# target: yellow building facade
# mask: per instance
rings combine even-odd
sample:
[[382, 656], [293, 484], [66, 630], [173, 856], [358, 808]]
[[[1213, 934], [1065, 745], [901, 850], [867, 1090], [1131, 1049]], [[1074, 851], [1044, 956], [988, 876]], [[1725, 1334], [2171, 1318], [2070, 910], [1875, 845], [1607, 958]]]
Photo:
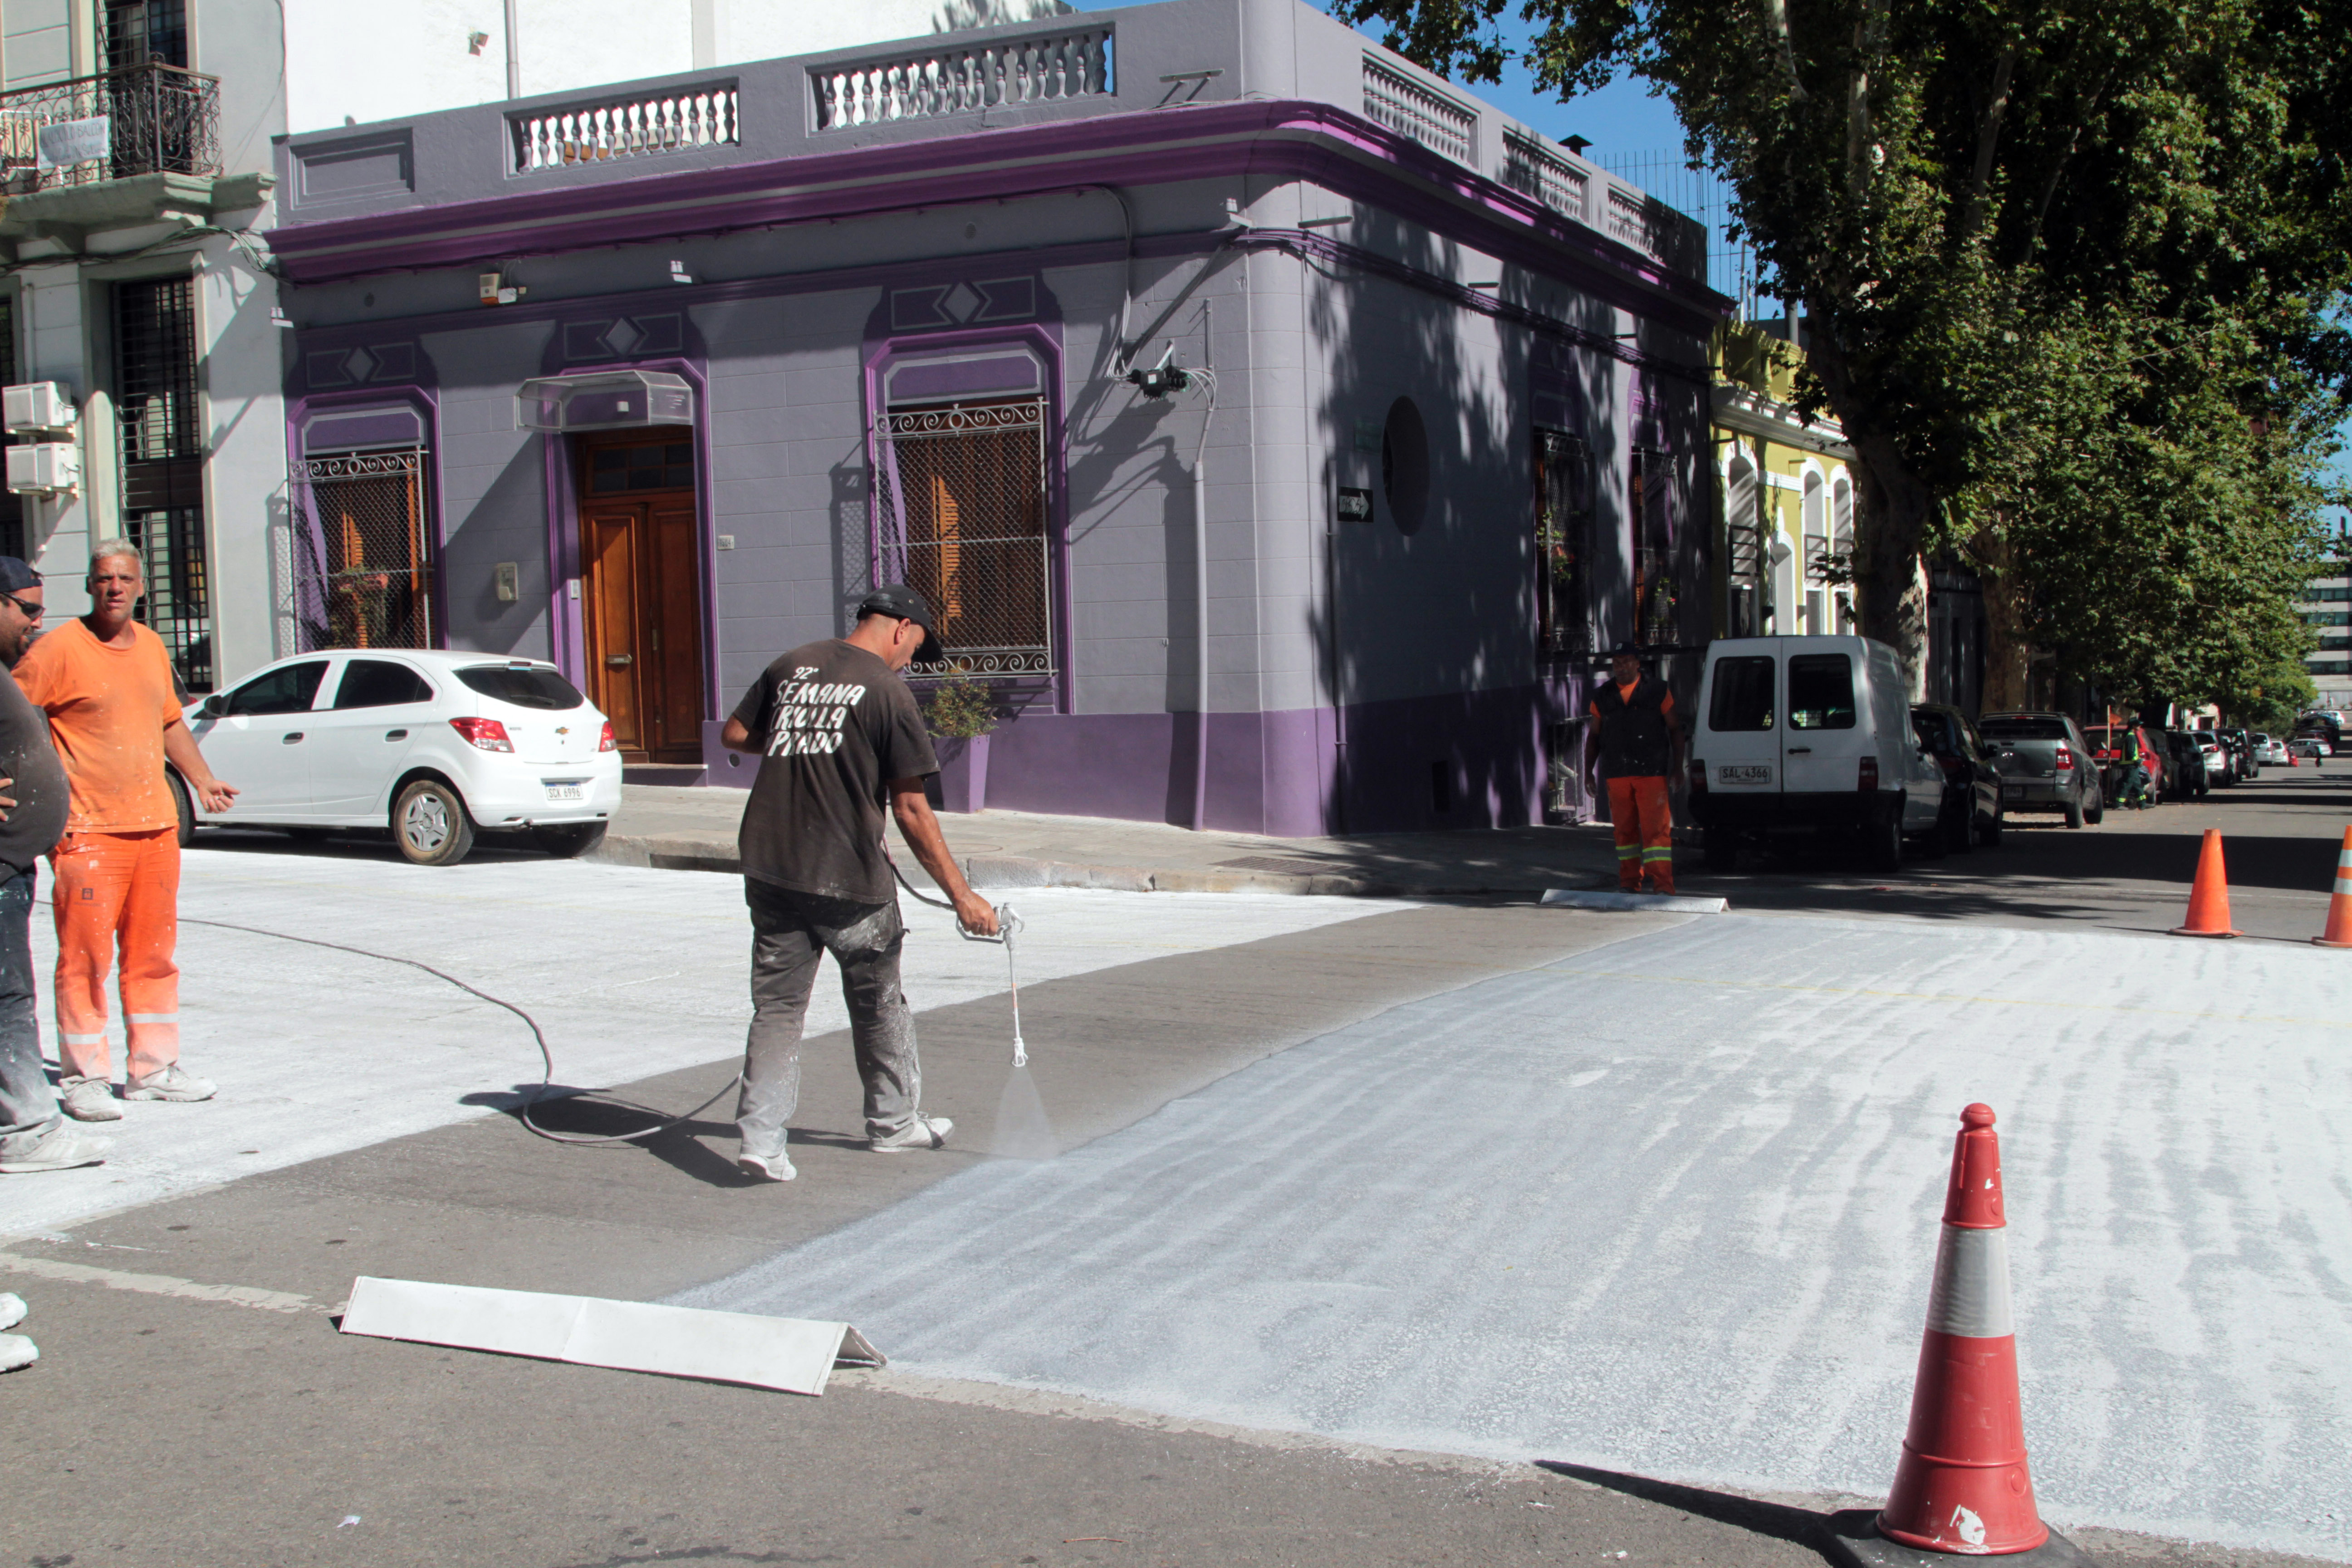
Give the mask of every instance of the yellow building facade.
[[1794, 405], [1802, 350], [1770, 323], [1725, 322], [1712, 338], [1711, 438], [1717, 496], [1715, 630], [1717, 637], [1827, 635], [1853, 629], [1853, 595], [1847, 578], [1853, 532], [1853, 451], [1833, 418], [1801, 419]]

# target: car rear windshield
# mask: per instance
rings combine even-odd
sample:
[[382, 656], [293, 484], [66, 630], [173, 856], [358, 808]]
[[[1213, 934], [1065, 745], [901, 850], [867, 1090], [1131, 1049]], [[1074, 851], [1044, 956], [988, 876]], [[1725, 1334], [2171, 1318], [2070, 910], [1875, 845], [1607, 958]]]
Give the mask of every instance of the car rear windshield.
[[1855, 713], [1851, 658], [1843, 653], [1792, 656], [1789, 660], [1790, 727], [1798, 730], [1849, 729], [1855, 726]]
[[2064, 721], [2056, 718], [2035, 716], [2001, 716], [1983, 719], [1979, 722], [1979, 731], [1988, 741], [2063, 741], [2069, 738]]
[[1709, 728], [1716, 731], [1759, 731], [1774, 728], [1774, 658], [1764, 657], [1729, 657], [1719, 659], [1715, 667], [1713, 689], [1709, 710]]
[[457, 676], [468, 688], [483, 695], [520, 708], [564, 711], [585, 705], [584, 696], [554, 668], [541, 666], [505, 664], [487, 664], [460, 668]]

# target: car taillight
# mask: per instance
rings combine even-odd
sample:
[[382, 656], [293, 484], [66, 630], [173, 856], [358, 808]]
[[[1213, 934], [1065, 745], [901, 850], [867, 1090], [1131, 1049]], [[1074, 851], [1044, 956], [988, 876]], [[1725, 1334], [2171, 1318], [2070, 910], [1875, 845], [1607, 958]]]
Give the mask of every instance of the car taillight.
[[1965, 772], [1965, 760], [1956, 756], [1945, 756], [1938, 759], [1947, 773], [1950, 775], [1958, 776]]
[[449, 722], [469, 743], [481, 750], [493, 752], [512, 752], [514, 748], [501, 722], [494, 719], [477, 717], [451, 718]]
[[1695, 757], [1688, 763], [1688, 774], [1689, 789], [1695, 793], [1704, 792], [1708, 788], [1705, 762]]
[[598, 749], [599, 752], [617, 751], [617, 745], [612, 722], [608, 720], [604, 723], [600, 735]]
[[1858, 784], [1859, 791], [1874, 792], [1879, 788], [1879, 761], [1874, 756], [1865, 756], [1860, 760]]
[[2074, 765], [2074, 759], [2068, 746], [2062, 744], [2055, 749], [2054, 767], [2055, 771], [2071, 771]]

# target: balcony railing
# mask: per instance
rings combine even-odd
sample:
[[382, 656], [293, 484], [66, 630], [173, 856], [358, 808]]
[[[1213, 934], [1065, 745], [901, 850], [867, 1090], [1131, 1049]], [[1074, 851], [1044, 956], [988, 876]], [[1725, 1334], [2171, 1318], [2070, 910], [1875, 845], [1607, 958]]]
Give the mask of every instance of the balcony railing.
[[1115, 94], [1113, 28], [1083, 27], [1056, 35], [995, 40], [983, 34], [947, 40], [918, 53], [817, 66], [810, 73], [816, 128], [823, 132], [886, 121], [929, 119], [976, 111], [996, 106], [1037, 104]]
[[590, 161], [630, 158], [740, 143], [739, 89], [732, 82], [619, 97], [592, 104], [524, 113], [509, 119], [514, 172], [523, 174]]
[[0, 162], [5, 164], [9, 189], [20, 192], [85, 184], [157, 173], [208, 175], [223, 174], [218, 135], [219, 79], [159, 63], [149, 64], [0, 94]]
[[1436, 152], [1464, 163], [1471, 161], [1478, 120], [1475, 111], [1367, 55], [1362, 65], [1362, 110], [1367, 117]]

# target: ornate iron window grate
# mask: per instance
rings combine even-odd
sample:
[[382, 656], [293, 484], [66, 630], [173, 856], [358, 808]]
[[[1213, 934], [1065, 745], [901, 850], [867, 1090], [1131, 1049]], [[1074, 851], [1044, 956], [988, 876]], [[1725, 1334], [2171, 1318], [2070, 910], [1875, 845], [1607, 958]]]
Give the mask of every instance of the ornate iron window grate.
[[120, 497], [123, 531], [141, 547], [147, 562], [147, 592], [138, 613], [163, 639], [184, 687], [193, 691], [210, 691], [215, 676], [209, 601], [208, 556], [202, 477], [205, 450], [197, 401], [194, 306], [192, 279], [183, 277], [113, 284], [114, 388], [121, 440]]
[[329, 647], [430, 647], [435, 646], [431, 552], [425, 501], [425, 453], [419, 448], [308, 458], [294, 465], [298, 500], [292, 544], [291, 591], [297, 645], [302, 651]]
[[1538, 648], [1546, 656], [1576, 656], [1591, 652], [1591, 567], [1592, 509], [1591, 453], [1582, 437], [1557, 431], [1538, 431], [1537, 534]]
[[1052, 634], [1046, 403], [1039, 398], [983, 405], [887, 412], [875, 425], [876, 489], [873, 569], [876, 583], [902, 581], [920, 591], [934, 607], [947, 658], [909, 668], [913, 676], [1051, 674], [1056, 668]]

